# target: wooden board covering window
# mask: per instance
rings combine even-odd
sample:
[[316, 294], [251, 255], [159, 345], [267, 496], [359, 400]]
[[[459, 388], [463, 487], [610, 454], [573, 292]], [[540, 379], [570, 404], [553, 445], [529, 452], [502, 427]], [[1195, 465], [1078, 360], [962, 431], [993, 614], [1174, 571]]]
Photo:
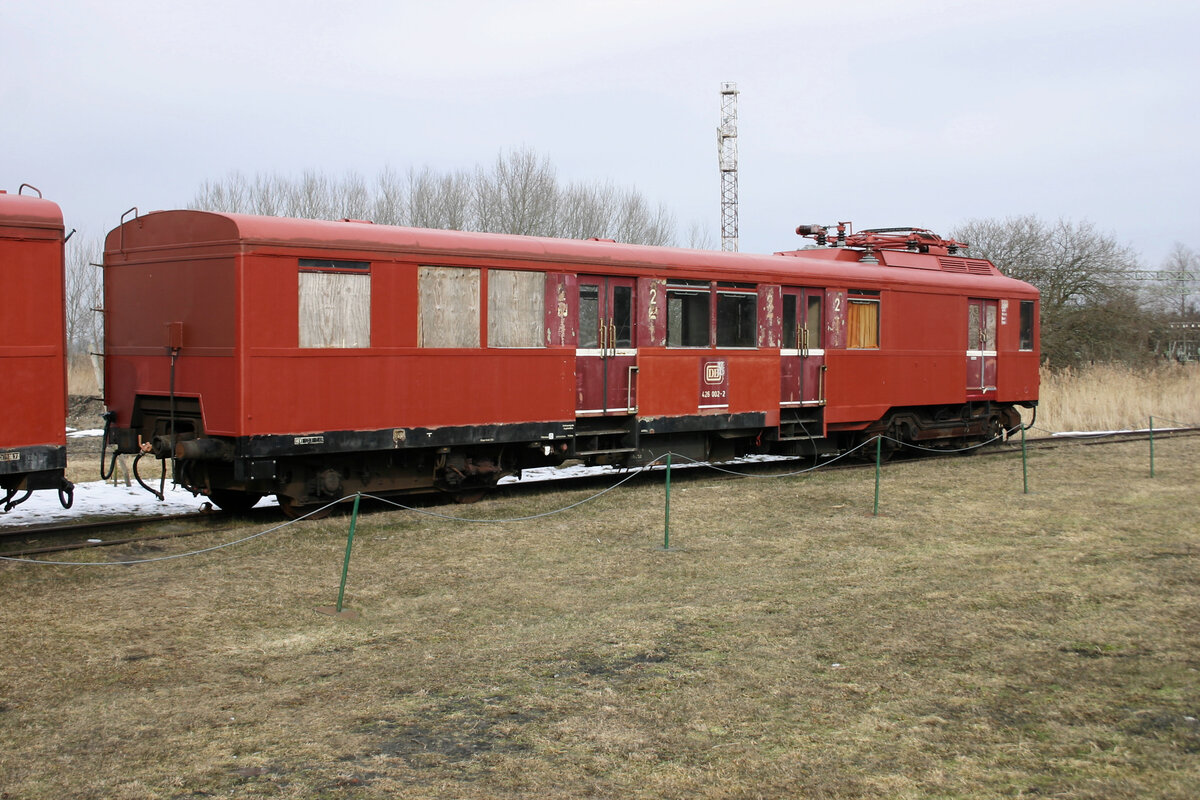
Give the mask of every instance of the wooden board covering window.
[[371, 279], [369, 274], [359, 274], [300, 271], [299, 276], [299, 347], [304, 348], [364, 348], [370, 346]]
[[544, 273], [536, 272], [491, 269], [488, 273], [488, 347], [537, 347], [544, 346], [542, 329], [545, 318], [545, 290], [546, 277]]
[[419, 343], [420, 347], [461, 348], [479, 347], [480, 342], [480, 270], [471, 268], [420, 267], [418, 275], [419, 309]]

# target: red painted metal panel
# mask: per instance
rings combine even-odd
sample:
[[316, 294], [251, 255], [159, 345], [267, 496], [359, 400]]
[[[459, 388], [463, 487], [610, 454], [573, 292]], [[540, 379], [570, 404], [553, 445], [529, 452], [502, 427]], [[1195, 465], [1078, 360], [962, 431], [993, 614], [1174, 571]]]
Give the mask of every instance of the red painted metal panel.
[[847, 309], [847, 294], [845, 290], [837, 289], [831, 289], [826, 292], [826, 303], [825, 348], [830, 349], [839, 349], [846, 347], [847, 328], [846, 319]]
[[640, 351], [639, 368], [639, 415], [645, 417], [675, 416], [696, 414], [698, 410], [700, 363], [702, 356], [699, 352], [689, 349], [674, 350], [655, 349]]
[[[407, 348], [416, 347], [418, 343], [417, 313], [418, 307], [418, 273], [415, 265], [380, 259], [372, 261], [371, 280], [372, 309], [371, 316], [371, 347], [384, 348], [396, 347]], [[247, 259], [247, 278], [257, 275], [254, 259]], [[290, 270], [292, 282], [296, 271], [293, 263]], [[268, 293], [271, 287], [264, 285], [261, 290]]]
[[730, 413], [755, 412], [765, 412], [778, 416], [778, 403], [776, 399], [779, 385], [779, 360], [775, 351], [726, 351], [720, 355], [726, 360], [729, 378], [729, 409]]
[[0, 287], [4, 300], [0, 319], [0, 449], [41, 445], [65, 445], [66, 394], [64, 309], [63, 225], [61, 212], [55, 203], [40, 198], [0, 193]]
[[533, 420], [563, 421], [573, 418], [572, 402], [573, 357], [568, 350], [440, 350], [435, 356], [417, 349], [383, 354], [364, 350], [351, 354], [330, 351], [269, 355], [252, 355], [249, 361], [243, 433], [251, 435], [343, 430], [511, 423]]
[[578, 304], [579, 300], [576, 275], [549, 272], [546, 277], [545, 311], [546, 347], [576, 347], [578, 343]]
[[[143, 251], [138, 263], [124, 263], [120, 254], [106, 254], [105, 281], [105, 397], [108, 408], [117, 413], [117, 425], [128, 426], [136, 394], [168, 396], [170, 389], [168, 324], [181, 322], [183, 339], [176, 366], [176, 394], [202, 397], [208, 433], [242, 434], [236, 410], [241, 398], [234, 360], [240, 359], [238, 275], [234, 256], [188, 259], [169, 254], [151, 256]], [[269, 321], [295, 311], [295, 301], [287, 302], [281, 297], [295, 298], [294, 275], [289, 294], [287, 281], [272, 288], [272, 298], [264, 304], [264, 312], [251, 317], [258, 326], [273, 329]], [[296, 346], [295, 323], [289, 345]]]
[[786, 346], [782, 341], [783, 318], [782, 313], [782, 291], [780, 286], [774, 285], [760, 285], [758, 289], [757, 344], [759, 348], [777, 348]]
[[638, 278], [638, 306], [641, 314], [638, 341], [638, 347], [662, 347], [666, 345], [667, 327], [666, 304], [666, 280], [657, 278]]

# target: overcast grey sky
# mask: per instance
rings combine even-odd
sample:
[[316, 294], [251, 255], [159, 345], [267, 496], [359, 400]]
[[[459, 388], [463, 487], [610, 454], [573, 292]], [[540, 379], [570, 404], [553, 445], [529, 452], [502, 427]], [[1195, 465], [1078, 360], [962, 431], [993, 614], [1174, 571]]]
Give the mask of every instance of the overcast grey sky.
[[674, 211], [682, 229], [695, 220], [719, 243], [720, 202], [716, 131], [722, 80], [739, 86], [740, 226], [742, 251], [767, 252], [797, 246], [796, 224], [852, 220], [857, 228], [914, 225], [944, 232], [968, 218], [1025, 214], [1090, 220], [1135, 248], [1155, 268], [1175, 240], [1200, 250], [1200, 205], [1194, 196], [1200, 171], [1200, 3], [1162, 0], [956, 2], [952, 0], [813, 2], [750, 0], [571, 0], [386, 2], [211, 0], [204, 2], [4, 0], [0, 5], [2, 128], [0, 190], [30, 182], [62, 206], [68, 225], [97, 235], [115, 226], [123, 210], [183, 207], [203, 181], [231, 173], [323, 171], [336, 177], [353, 170], [370, 180], [386, 166], [470, 167], [522, 146], [549, 157], [564, 180], [607, 181], [636, 188]]

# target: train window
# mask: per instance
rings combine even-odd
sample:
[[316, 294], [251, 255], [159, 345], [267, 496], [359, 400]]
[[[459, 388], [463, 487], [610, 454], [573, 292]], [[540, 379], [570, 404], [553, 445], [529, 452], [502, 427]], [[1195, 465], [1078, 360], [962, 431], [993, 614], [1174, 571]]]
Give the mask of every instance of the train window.
[[501, 270], [491, 269], [488, 273], [488, 347], [544, 347], [542, 331], [545, 318], [545, 274], [540, 272]]
[[362, 348], [370, 346], [370, 321], [371, 291], [370, 274], [314, 271], [302, 269], [299, 274], [299, 347], [304, 348]]
[[1020, 302], [1019, 337], [1019, 349], [1022, 351], [1032, 351], [1034, 342], [1034, 302], [1025, 300]]
[[299, 258], [299, 266], [302, 271], [370, 271], [370, 262], [344, 260]]
[[599, 348], [599, 321], [600, 317], [599, 294], [600, 286], [593, 284], [579, 283], [579, 335], [578, 348]]
[[674, 347], [708, 347], [710, 343], [710, 303], [711, 293], [709, 283], [700, 281], [678, 281], [667, 285], [668, 328], [667, 345]]
[[783, 296], [783, 308], [782, 347], [785, 349], [798, 348], [799, 344], [796, 308], [797, 304], [797, 295], [786, 292]]
[[480, 342], [480, 270], [471, 268], [431, 267], [424, 266], [418, 269], [419, 343], [420, 347], [461, 348], [479, 347]]
[[795, 349], [799, 350], [822, 349], [822, 306], [823, 290], [807, 289], [802, 292], [798, 290], [786, 290], [783, 299], [783, 337], [781, 346], [785, 349]]
[[739, 348], [753, 348], [756, 344], [756, 329], [757, 293], [752, 285], [734, 285], [718, 284], [717, 305], [716, 341], [718, 347]]
[[628, 348], [632, 346], [632, 287], [616, 285], [612, 287], [612, 323], [614, 327], [614, 339], [611, 346]]
[[847, 314], [847, 341], [846, 348], [851, 349], [877, 349], [880, 345], [879, 333], [880, 303], [879, 299], [870, 299], [859, 297], [852, 297], [848, 299]]
[[807, 294], [807, 311], [805, 319], [806, 341], [805, 347], [812, 349], [818, 349], [822, 348], [821, 296], [817, 294]]

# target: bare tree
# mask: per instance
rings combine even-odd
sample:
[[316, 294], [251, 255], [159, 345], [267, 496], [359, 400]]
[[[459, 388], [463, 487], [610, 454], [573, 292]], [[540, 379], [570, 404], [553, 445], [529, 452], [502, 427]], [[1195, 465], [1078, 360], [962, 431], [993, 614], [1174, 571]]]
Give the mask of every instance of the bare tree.
[[588, 184], [584, 183], [571, 183], [559, 193], [558, 216], [558, 233], [565, 237], [581, 239], [611, 237], [615, 234], [614, 211], [619, 201], [618, 192], [611, 183]]
[[1077, 223], [1062, 219], [1049, 224], [1032, 214], [1004, 219], [972, 219], [952, 232], [953, 238], [968, 242], [970, 254], [990, 260], [1007, 275], [1033, 284], [1041, 291], [1043, 307], [1058, 308], [1071, 304], [1098, 302], [1108, 297], [1114, 285], [1124, 282], [1123, 275], [1137, 266], [1136, 256], [1130, 248], [1121, 244], [1111, 235], [1100, 232], [1087, 220]]
[[664, 205], [654, 206], [636, 189], [621, 190], [608, 183], [561, 185], [551, 161], [527, 149], [501, 152], [489, 167], [440, 172], [427, 167], [409, 169], [404, 176], [388, 167], [371, 183], [354, 173], [338, 179], [310, 170], [297, 179], [259, 174], [252, 180], [234, 171], [223, 180], [204, 182], [189, 207], [220, 211], [326, 219], [370, 219], [383, 224], [575, 238], [610, 238], [629, 243], [671, 245], [675, 238], [675, 218]]
[[404, 212], [393, 224], [404, 224], [418, 227], [459, 230], [481, 229], [472, 223], [473, 183], [469, 173], [458, 171], [438, 174], [427, 167], [420, 170], [411, 169], [408, 174], [407, 195], [403, 202]]
[[102, 240], [98, 237], [76, 234], [69, 239], [65, 246], [65, 300], [64, 304], [66, 345], [69, 360], [73, 363], [86, 362], [92, 353], [100, 353], [103, 338], [103, 318], [100, 310], [103, 295], [102, 272], [99, 266], [103, 249]]
[[538, 236], [553, 236], [556, 232], [556, 214], [559, 193], [556, 172], [546, 157], [538, 158], [531, 150], [520, 150], [499, 155], [491, 171], [479, 169], [476, 176], [478, 190], [476, 196], [479, 230]]
[[686, 235], [686, 246], [693, 249], [719, 249], [714, 243], [713, 236], [710, 229], [701, 224], [699, 221], [693, 220], [688, 227]]
[[1192, 300], [1200, 291], [1200, 257], [1189, 247], [1180, 242], [1175, 242], [1160, 268], [1161, 277], [1153, 285], [1153, 294], [1163, 311], [1170, 314], [1177, 314], [1181, 320], [1197, 316], [1197, 308]]
[[368, 218], [374, 203], [363, 178], [357, 173], [351, 172], [342, 179], [335, 193], [337, 200], [337, 218], [359, 220]]
[[1049, 362], [1062, 366], [1086, 360], [1136, 360], [1149, 355], [1152, 322], [1137, 292], [1129, 288], [1128, 275], [1138, 264], [1133, 251], [1087, 221], [1077, 223], [1062, 219], [1050, 224], [1031, 214], [1003, 219], [971, 219], [952, 232], [953, 238], [969, 243], [969, 254], [991, 260], [1004, 274], [1029, 282], [1041, 291], [1042, 354]]

